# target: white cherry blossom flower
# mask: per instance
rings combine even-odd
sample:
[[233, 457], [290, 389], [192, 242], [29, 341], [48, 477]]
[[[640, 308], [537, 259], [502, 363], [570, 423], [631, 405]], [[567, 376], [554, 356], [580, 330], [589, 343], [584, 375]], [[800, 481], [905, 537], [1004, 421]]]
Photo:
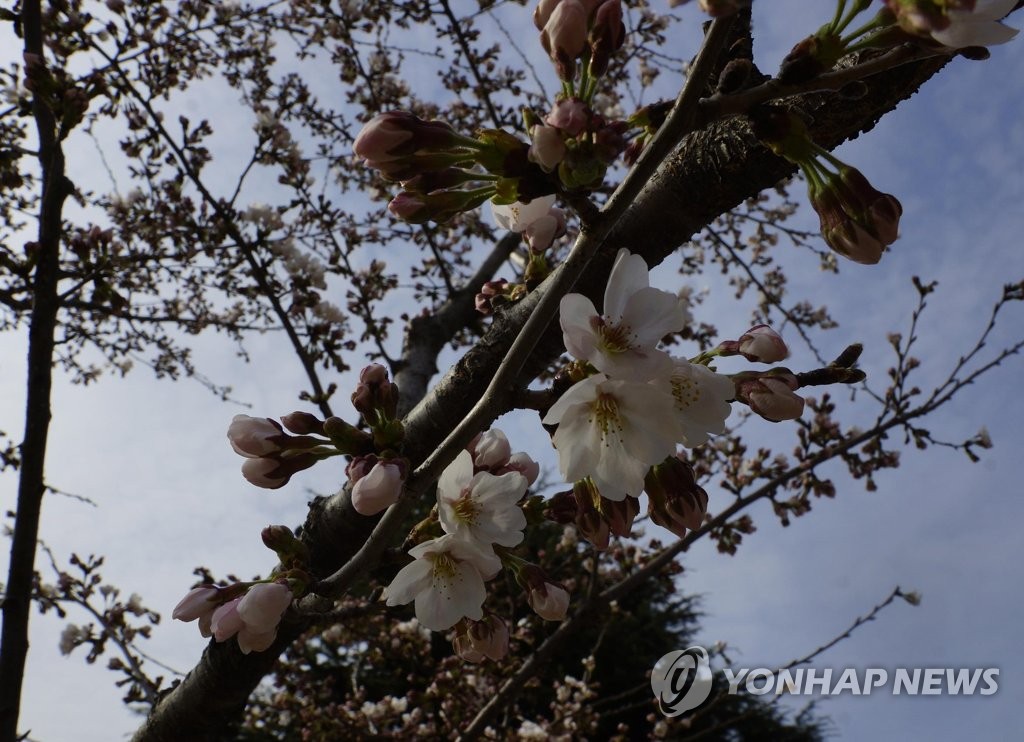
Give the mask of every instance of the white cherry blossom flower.
[[684, 359], [675, 359], [670, 379], [670, 385], [681, 432], [680, 443], [691, 448], [706, 442], [711, 434], [722, 434], [725, 429], [725, 422], [732, 410], [729, 400], [735, 396], [734, 384], [729, 377], [715, 373], [703, 365], [691, 363]]
[[484, 581], [496, 575], [501, 568], [501, 563], [490, 546], [484, 547], [472, 540], [448, 534], [419, 544], [408, 552], [416, 559], [400, 570], [384, 593], [388, 607], [415, 601], [416, 617], [422, 625], [434, 631], [442, 631], [450, 628], [464, 616], [478, 621], [483, 617], [482, 605], [486, 596]]
[[600, 371], [614, 378], [645, 381], [667, 373], [671, 366], [670, 356], [655, 347], [665, 335], [681, 330], [687, 321], [685, 308], [677, 296], [649, 286], [648, 268], [642, 257], [621, 249], [618, 254], [605, 291], [603, 315], [598, 314], [591, 300], [580, 294], [568, 294], [561, 299], [560, 319], [565, 347], [577, 359], [589, 362]]
[[1017, 35], [1018, 30], [1005, 25], [1000, 22], [1016, 6], [1016, 0], [978, 0], [973, 10], [964, 10], [950, 9], [947, 13], [949, 24], [946, 28], [939, 30], [932, 30], [930, 35], [938, 42], [950, 48], [961, 48], [971, 46], [990, 46], [1008, 42]]
[[655, 413], [673, 408], [673, 402], [667, 385], [608, 379], [604, 374], [596, 374], [574, 385], [550, 409], [542, 422], [559, 425], [552, 439], [559, 454], [559, 468], [566, 481], [573, 482], [589, 476], [603, 496], [611, 500], [622, 500], [628, 495], [640, 497], [648, 468], [674, 453], [681, 432], [674, 415]]
[[518, 233], [524, 232], [529, 225], [548, 215], [556, 200], [554, 195], [536, 197], [528, 203], [517, 202], [506, 205], [496, 205], [491, 201], [491, 208], [495, 219], [499, 226], [510, 231]]
[[528, 486], [527, 478], [518, 472], [510, 472], [497, 476], [485, 471], [474, 474], [473, 455], [468, 451], [462, 451], [444, 471], [438, 481], [437, 498], [441, 525], [446, 533], [474, 538], [486, 546], [495, 543], [505, 546], [515, 546], [522, 541], [527, 518], [518, 504]]

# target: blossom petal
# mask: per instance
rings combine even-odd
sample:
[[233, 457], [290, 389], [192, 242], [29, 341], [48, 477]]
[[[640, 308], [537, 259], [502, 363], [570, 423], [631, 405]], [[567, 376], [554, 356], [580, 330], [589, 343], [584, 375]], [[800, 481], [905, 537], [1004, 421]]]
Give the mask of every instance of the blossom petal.
[[631, 254], [627, 249], [621, 248], [618, 253], [605, 292], [603, 309], [605, 316], [615, 319], [623, 315], [629, 298], [638, 291], [649, 286], [649, 275], [648, 266], [641, 256]]
[[486, 592], [482, 578], [473, 565], [466, 561], [455, 565], [455, 574], [446, 579], [435, 580], [435, 589], [421, 591], [415, 598], [415, 607], [417, 619], [427, 628], [436, 631], [442, 631], [450, 628], [464, 616], [479, 621], [483, 616], [482, 605], [486, 597]]
[[548, 425], [557, 425], [570, 407], [584, 403], [588, 405], [596, 399], [597, 387], [608, 378], [602, 374], [595, 374], [575, 384], [556, 401], [549, 409], [542, 422]]
[[473, 477], [473, 460], [472, 455], [468, 450], [463, 450], [442, 473], [438, 480], [438, 495], [453, 499], [459, 497], [463, 489], [469, 485]]
[[931, 36], [937, 41], [945, 46], [956, 49], [972, 46], [991, 46], [1005, 43], [1011, 40], [1018, 34], [1018, 30], [995, 21], [972, 20], [968, 22], [952, 23], [947, 29], [932, 31]]
[[630, 327], [634, 334], [634, 342], [640, 345], [654, 347], [665, 335], [682, 330], [686, 321], [686, 316], [679, 298], [671, 293], [654, 288], [645, 288], [636, 292], [628, 299], [620, 322]]
[[428, 560], [416, 558], [416, 560], [402, 568], [384, 591], [387, 606], [393, 606], [405, 604], [413, 600], [419, 594], [430, 586], [432, 566]]
[[563, 333], [563, 340], [569, 353], [579, 360], [589, 360], [595, 355], [596, 337], [592, 322], [598, 317], [596, 309], [590, 299], [580, 294], [572, 293], [564, 295], [560, 303], [560, 323]]

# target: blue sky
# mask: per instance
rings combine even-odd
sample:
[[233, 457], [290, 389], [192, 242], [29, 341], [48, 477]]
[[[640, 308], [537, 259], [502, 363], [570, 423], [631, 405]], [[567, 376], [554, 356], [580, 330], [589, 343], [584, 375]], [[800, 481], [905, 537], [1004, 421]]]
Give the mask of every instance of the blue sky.
[[[898, 585], [924, 594], [919, 608], [899, 603], [816, 662], [815, 667], [1001, 667], [1000, 690], [993, 698], [900, 697], [840, 698], [821, 703], [842, 739], [908, 737], [925, 739], [1006, 738], [1019, 728], [1019, 704], [1024, 698], [1024, 654], [1017, 625], [1024, 603], [1016, 590], [1023, 551], [1016, 533], [1024, 516], [1017, 460], [1024, 436], [1024, 403], [1016, 392], [1022, 366], [1018, 358], [990, 375], [933, 418], [933, 430], [964, 438], [985, 424], [996, 444], [977, 465], [945, 449], [906, 452], [902, 468], [881, 473], [877, 493], [841, 479], [838, 496], [783, 530], [764, 506], [753, 510], [759, 528], [732, 558], [718, 555], [710, 542], [697, 545], [685, 558], [684, 589], [704, 595], [701, 642], [727, 641], [741, 667], [778, 666], [830, 640]], [[193, 626], [169, 621], [170, 609], [191, 584], [196, 564], [245, 576], [270, 570], [274, 560], [258, 539], [263, 525], [301, 522], [309, 493], [334, 490], [342, 472], [321, 465], [278, 492], [256, 490], [244, 481], [223, 435], [233, 414], [278, 415], [296, 409], [295, 390], [303, 384], [297, 364], [280, 356], [277, 337], [263, 336], [249, 342], [253, 362], [245, 367], [214, 338], [197, 338], [197, 364], [210, 378], [234, 385], [234, 397], [249, 407], [218, 402], [199, 384], [156, 382], [143, 370], [85, 388], [58, 382], [48, 476], [54, 486], [89, 496], [98, 508], [59, 496], [46, 499], [41, 537], [62, 557], [73, 551], [106, 555], [105, 577], [165, 615], [145, 651], [180, 670], [191, 666], [205, 644]], [[844, 264], [840, 276], [821, 274], [809, 255], [793, 255], [794, 291], [827, 300], [842, 327], [822, 337], [822, 347], [837, 350], [852, 340], [865, 343], [864, 367], [880, 379], [891, 360], [885, 333], [905, 329], [915, 299], [909, 277], [940, 281], [921, 329], [922, 385], [937, 379], [974, 340], [1002, 283], [1024, 278], [1019, 241], [1024, 229], [1024, 102], [1024, 42], [1016, 40], [982, 63], [958, 60], [869, 134], [837, 151], [881, 188], [900, 196], [905, 208], [900, 239], [877, 267]], [[60, 623], [35, 614], [22, 724], [40, 740], [110, 740], [131, 732], [139, 722], [124, 710], [110, 672], [57, 652]], [[21, 426], [24, 337], [0, 334], [0, 429], [15, 435]], [[758, 61], [769, 71], [799, 35], [794, 19], [806, 15], [806, 1], [772, 2], [757, 35]], [[722, 293], [702, 308], [722, 328], [744, 329], [748, 312]], [[252, 124], [229, 97], [210, 117], [225, 131], [247, 131]], [[516, 449], [545, 440], [534, 420], [516, 419], [507, 429]], [[1019, 337], [1023, 310], [1011, 306], [991, 349]], [[71, 139], [73, 175], [95, 168], [91, 143]], [[697, 15], [686, 10], [680, 45], [692, 50]], [[0, 502], [13, 504], [16, 480], [0, 476]], [[793, 367], [812, 363], [793, 338]], [[728, 503], [726, 495], [712, 490], [712, 512]], [[538, 46], [531, 50], [542, 74], [549, 74]], [[656, 280], [679, 283], [671, 268]], [[817, 220], [809, 211], [800, 217], [810, 228]], [[182, 106], [202, 105], [198, 94]]]

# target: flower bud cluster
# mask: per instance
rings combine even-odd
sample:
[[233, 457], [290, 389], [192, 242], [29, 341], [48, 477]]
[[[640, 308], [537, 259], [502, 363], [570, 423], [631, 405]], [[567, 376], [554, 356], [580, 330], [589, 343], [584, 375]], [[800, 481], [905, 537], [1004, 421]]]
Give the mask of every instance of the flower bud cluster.
[[860, 264], [878, 263], [885, 249], [897, 239], [902, 206], [896, 197], [876, 190], [861, 173], [812, 142], [803, 123], [793, 115], [776, 108], [768, 108], [752, 113], [755, 134], [778, 154], [799, 166], [807, 181], [810, 202], [819, 215], [821, 233], [827, 244], [840, 255]]
[[458, 214], [475, 208], [491, 197], [500, 194], [513, 200], [521, 192], [530, 196], [539, 194], [544, 188], [542, 172], [530, 173], [531, 166], [527, 158], [528, 146], [517, 138], [503, 131], [485, 130], [475, 138], [460, 135], [446, 122], [423, 120], [409, 112], [392, 111], [378, 115], [365, 124], [353, 143], [354, 153], [363, 159], [365, 164], [378, 170], [386, 179], [401, 182], [403, 190], [392, 199], [388, 208], [395, 216], [411, 223], [444, 222]]
[[623, 538], [630, 537], [634, 520], [639, 513], [639, 500], [634, 497], [626, 497], [620, 500], [613, 500], [603, 496], [591, 479], [585, 478], [574, 483], [572, 490], [555, 494], [547, 503], [545, 515], [549, 520], [562, 524], [573, 523], [579, 533], [599, 551], [607, 550], [612, 536]]
[[622, 18], [621, 0], [540, 0], [533, 14], [534, 24], [541, 33], [541, 44], [553, 62], [560, 78], [571, 86], [579, 73], [581, 90], [588, 98], [597, 81], [607, 70], [611, 55], [620, 49], [625, 39], [625, 28]]
[[326, 439], [308, 435], [292, 436], [285, 432], [281, 424], [269, 418], [257, 418], [244, 415], [235, 415], [226, 433], [233, 450], [246, 459], [242, 466], [242, 473], [246, 480], [256, 486], [275, 490], [285, 485], [293, 474], [312, 466], [320, 459], [335, 452]]
[[548, 115], [542, 120], [528, 110], [524, 114], [532, 142], [528, 155], [530, 161], [538, 164], [546, 173], [556, 172], [560, 183], [567, 189], [593, 187], [601, 182], [608, 168], [626, 148], [626, 135], [630, 125], [625, 121], [609, 121], [592, 110], [582, 98], [575, 96], [559, 97]]
[[687, 530], [694, 531], [700, 527], [707, 512], [708, 496], [705, 490], [697, 485], [693, 469], [683, 458], [677, 455], [651, 468], [645, 479], [645, 491], [648, 496], [648, 513], [652, 521], [682, 538], [686, 535]]
[[213, 636], [218, 643], [237, 636], [238, 646], [244, 654], [263, 651], [269, 648], [276, 638], [279, 624], [284, 614], [296, 596], [290, 581], [282, 580], [257, 583], [240, 583], [225, 587], [205, 585], [194, 588], [177, 604], [172, 613], [174, 619], [189, 622], [197, 620], [201, 634], [205, 637]]

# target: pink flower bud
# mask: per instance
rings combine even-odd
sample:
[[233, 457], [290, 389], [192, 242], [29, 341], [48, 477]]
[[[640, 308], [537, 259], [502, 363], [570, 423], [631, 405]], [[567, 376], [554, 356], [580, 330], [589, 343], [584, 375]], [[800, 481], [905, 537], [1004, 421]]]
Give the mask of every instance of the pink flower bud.
[[836, 252], [844, 257], [860, 264], [871, 265], [878, 263], [885, 249], [884, 243], [862, 226], [854, 221], [846, 221], [835, 226], [823, 229], [822, 234], [827, 244]]
[[478, 469], [491, 469], [503, 467], [508, 463], [511, 455], [511, 446], [505, 434], [500, 429], [491, 429], [478, 435], [472, 440], [467, 448], [473, 456], [474, 466]]
[[265, 458], [248, 458], [242, 465], [241, 470], [244, 478], [250, 483], [258, 487], [269, 489], [276, 489], [285, 485], [290, 480], [290, 473], [284, 472], [281, 462], [275, 459]]
[[[579, 0], [561, 0], [551, 13], [541, 35], [542, 44], [553, 60], [567, 65], [580, 56], [586, 46], [588, 22], [588, 12]], [[560, 69], [560, 74], [567, 71]]]
[[545, 582], [541, 587], [529, 590], [527, 598], [530, 606], [542, 619], [552, 621], [561, 621], [565, 619], [569, 603], [569, 594], [565, 589], [553, 583]]
[[564, 98], [556, 102], [545, 120], [548, 125], [559, 128], [570, 136], [575, 137], [588, 127], [590, 119], [590, 111], [584, 102], [578, 98]]
[[533, 484], [539, 475], [540, 469], [540, 465], [527, 454], [523, 452], [518, 452], [512, 454], [503, 466], [494, 471], [495, 475], [499, 475], [513, 471], [520, 473], [526, 478], [529, 485]]
[[414, 220], [426, 204], [420, 195], [414, 192], [402, 191], [391, 200], [388, 205], [388, 209], [392, 214], [401, 219], [408, 221]]
[[761, 324], [751, 328], [739, 338], [738, 352], [750, 361], [765, 363], [775, 363], [784, 360], [789, 354], [788, 348], [780, 335], [767, 325]]
[[560, 0], [540, 0], [533, 14], [533, 19], [537, 30], [543, 30], [556, 6], [562, 1]]
[[457, 133], [446, 123], [439, 121], [426, 121], [408, 112], [400, 111], [391, 111], [376, 116], [363, 127], [353, 144], [355, 154], [363, 158], [368, 165], [376, 167], [405, 158], [419, 152], [435, 153], [457, 148], [463, 143]]
[[367, 475], [374, 467], [380, 459], [374, 454], [354, 456], [346, 468], [346, 474], [351, 485], [355, 485], [358, 481]]
[[794, 378], [792, 384], [780, 377], [764, 376], [748, 384], [742, 391], [738, 390], [738, 396], [749, 404], [753, 411], [765, 419], [774, 422], [799, 418], [802, 414], [805, 402], [803, 398], [794, 393], [796, 383]]
[[324, 435], [323, 428], [323, 421], [309, 413], [300, 411], [296, 411], [287, 415], [281, 416], [281, 423], [289, 431], [298, 435], [308, 435], [313, 434]]
[[493, 615], [488, 615], [481, 621], [474, 623], [468, 632], [474, 649], [481, 654], [495, 661], [501, 660], [507, 655], [509, 646], [509, 632], [507, 624], [501, 619]]
[[600, 510], [607, 522], [611, 534], [625, 539], [630, 536], [632, 525], [639, 511], [639, 504], [637, 499], [627, 495], [623, 500], [615, 501], [602, 497], [600, 503]]
[[680, 538], [684, 537], [688, 530], [693, 531], [700, 527], [707, 512], [708, 498], [706, 491], [697, 485], [692, 467], [680, 457], [676, 456], [668, 458], [660, 464], [651, 468], [645, 478], [645, 490], [648, 496], [648, 512], [653, 522], [669, 530]]
[[529, 160], [538, 164], [546, 173], [554, 170], [566, 155], [566, 146], [559, 129], [551, 126], [543, 126], [537, 125], [531, 130], [532, 144], [528, 153]]
[[238, 454], [248, 458], [256, 458], [281, 451], [281, 442], [287, 437], [280, 426], [274, 421], [267, 418], [257, 418], [244, 415], [235, 415], [228, 429], [227, 436], [234, 451]]
[[566, 233], [566, 221], [564, 212], [557, 208], [552, 208], [548, 215], [542, 217], [529, 225], [524, 232], [531, 251], [538, 253], [545, 251], [553, 244], [554, 240]]
[[211, 628], [213, 637], [219, 642], [225, 641], [239, 632], [245, 624], [238, 612], [238, 605], [243, 598], [239, 597], [224, 604], [217, 608], [212, 615]]
[[211, 616], [218, 606], [219, 589], [211, 585], [204, 585], [193, 589], [173, 608], [172, 619], [187, 622], [203, 618], [205, 616]]
[[837, 184], [837, 189], [849, 201], [857, 204], [856, 215], [864, 228], [875, 236], [883, 245], [890, 245], [897, 239], [899, 222], [903, 210], [900, 202], [894, 196], [876, 190], [857, 168], [847, 166], [840, 169], [839, 178], [841, 185]]
[[254, 632], [245, 627], [237, 633], [237, 639], [239, 647], [243, 654], [248, 654], [254, 651], [261, 652], [269, 648], [273, 643], [276, 638], [277, 634], [276, 628], [272, 631], [260, 633]]
[[403, 480], [401, 469], [398, 465], [382, 462], [378, 462], [368, 473], [357, 481], [353, 487], [351, 498], [354, 509], [362, 515], [369, 516], [374, 515], [386, 509], [396, 502], [402, 490]]
[[279, 582], [254, 585], [240, 600], [236, 609], [239, 616], [245, 624], [247, 631], [258, 634], [262, 634], [276, 630], [282, 616], [294, 598], [293, 594], [287, 585]]
[[400, 155], [392, 153], [414, 137], [404, 124], [403, 118], [411, 115], [404, 112], [389, 112], [378, 115], [365, 124], [355, 139], [353, 146], [354, 152], [368, 164], [397, 160]]
[[363, 368], [360, 372], [359, 381], [367, 385], [376, 386], [389, 382], [388, 370], [381, 364], [372, 363]]
[[495, 280], [486, 282], [482, 285], [480, 292], [475, 296], [475, 307], [478, 312], [486, 315], [492, 313], [495, 307], [504, 301], [504, 291], [508, 284], [506, 280], [500, 278]]
[[604, 0], [597, 9], [589, 33], [591, 56], [589, 67], [590, 74], [601, 77], [606, 72], [611, 54], [618, 50], [623, 45], [625, 37], [625, 28], [622, 19], [622, 9], [620, 0]]

